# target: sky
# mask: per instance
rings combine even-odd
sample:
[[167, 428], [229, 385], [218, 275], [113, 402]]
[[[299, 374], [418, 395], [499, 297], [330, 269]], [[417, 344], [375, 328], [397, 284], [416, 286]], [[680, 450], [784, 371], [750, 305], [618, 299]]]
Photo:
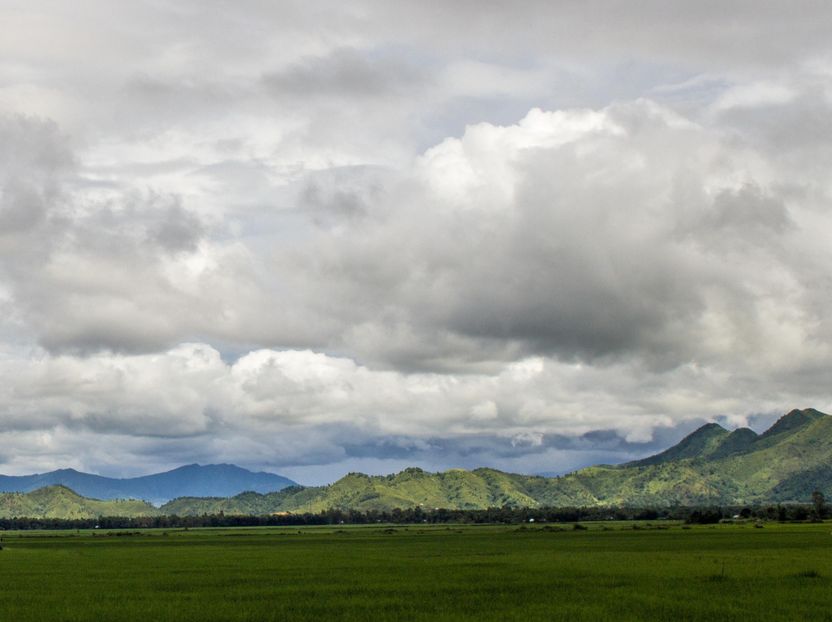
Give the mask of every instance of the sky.
[[525, 473], [564, 473], [596, 462], [617, 463], [659, 451], [706, 421], [761, 429], [792, 407], [832, 408], [832, 243], [832, 4], [825, 2], [615, 0], [429, 3], [412, 1], [0, 0], [0, 473], [19, 474], [69, 467], [111, 476], [141, 475], [189, 463], [229, 463], [281, 473], [307, 485], [333, 481], [347, 472], [390, 473], [411, 465], [433, 470], [487, 466]]

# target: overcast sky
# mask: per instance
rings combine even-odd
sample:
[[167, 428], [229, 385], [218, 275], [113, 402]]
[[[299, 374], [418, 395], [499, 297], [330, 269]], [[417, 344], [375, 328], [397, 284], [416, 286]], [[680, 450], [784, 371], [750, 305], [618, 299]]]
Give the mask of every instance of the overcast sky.
[[429, 469], [487, 466], [522, 472], [562, 472], [597, 462], [618, 462], [660, 450], [706, 420], [759, 428], [792, 407], [832, 408], [832, 174], [832, 4], [825, 1], [454, 1], [434, 7], [424, 2], [0, 0], [0, 473], [17, 474], [69, 467], [115, 476], [139, 475], [188, 463], [228, 462], [283, 473], [305, 484], [331, 481], [351, 470], [385, 474], [413, 464]]

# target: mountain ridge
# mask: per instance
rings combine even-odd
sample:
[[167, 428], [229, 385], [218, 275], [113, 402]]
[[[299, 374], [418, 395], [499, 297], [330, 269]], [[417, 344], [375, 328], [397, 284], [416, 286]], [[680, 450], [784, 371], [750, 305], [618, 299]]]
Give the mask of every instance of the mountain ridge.
[[132, 498], [160, 504], [184, 495], [203, 496], [231, 496], [249, 490], [266, 493], [297, 484], [293, 481], [280, 475], [260, 471], [254, 472], [235, 465], [222, 463], [205, 465], [194, 464], [184, 465], [168, 471], [130, 478], [114, 478], [87, 473], [68, 468], [37, 474], [18, 476], [0, 475], [0, 492], [29, 492], [46, 486], [63, 485], [85, 497], [101, 500]]
[[[179, 496], [156, 508], [120, 506], [112, 509], [172, 515], [231, 514], [267, 514], [291, 512], [318, 512], [329, 509], [390, 511], [396, 508], [480, 509], [505, 506], [518, 507], [610, 506], [657, 507], [808, 502], [814, 489], [832, 498], [832, 417], [812, 409], [790, 411], [761, 435], [743, 427], [730, 432], [717, 424], [705, 424], [668, 449], [645, 459], [617, 465], [597, 465], [556, 477], [515, 474], [484, 467], [468, 471], [457, 468], [434, 474], [413, 466], [395, 474], [373, 476], [353, 472], [328, 485], [315, 487], [291, 486], [272, 492], [247, 491], [233, 496]], [[74, 498], [71, 510], [76, 513], [95, 509]], [[0, 516], [8, 516], [9, 502], [0, 493]], [[53, 509], [43, 501], [26, 507]], [[70, 504], [68, 493], [62, 491], [64, 507]]]

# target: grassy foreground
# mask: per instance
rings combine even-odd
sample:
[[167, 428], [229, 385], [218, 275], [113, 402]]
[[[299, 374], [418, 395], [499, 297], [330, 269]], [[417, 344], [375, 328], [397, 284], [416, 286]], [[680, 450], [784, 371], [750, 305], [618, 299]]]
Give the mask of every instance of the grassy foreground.
[[574, 530], [569, 526], [370, 526], [330, 528], [272, 528], [174, 531], [108, 532], [5, 532], [0, 543], [0, 620], [31, 621], [170, 620], [197, 621], [330, 620], [756, 620], [832, 620], [829, 605], [832, 588], [832, 524], [783, 525], [769, 524], [759, 530], [750, 525], [697, 526], [595, 523], [586, 530]]

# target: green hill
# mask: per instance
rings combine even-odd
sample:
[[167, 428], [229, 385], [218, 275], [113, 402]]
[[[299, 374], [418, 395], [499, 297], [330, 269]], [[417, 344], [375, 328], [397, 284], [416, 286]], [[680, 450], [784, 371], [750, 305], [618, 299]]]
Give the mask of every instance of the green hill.
[[71, 519], [94, 518], [100, 516], [151, 516], [160, 514], [158, 509], [146, 502], [134, 500], [114, 500], [104, 501], [82, 497], [67, 487], [59, 485], [44, 487], [28, 493], [0, 493], [0, 517], [6, 518], [21, 517]]
[[315, 512], [325, 509], [385, 510], [410, 507], [473, 509], [507, 505], [517, 507], [564, 506], [659, 506], [785, 502], [808, 502], [814, 489], [832, 497], [832, 417], [811, 409], [788, 412], [761, 436], [744, 427], [731, 432], [714, 423], [706, 424], [669, 449], [649, 458], [616, 466], [593, 466], [565, 476], [553, 478], [504, 473], [493, 469], [456, 470], [430, 474], [414, 467], [394, 475], [374, 476], [352, 473], [328, 486], [309, 488], [295, 487], [267, 495], [245, 494], [227, 499], [178, 499], [160, 508], [165, 512], [190, 515], [221, 510], [226, 513]]
[[790, 411], [761, 436], [744, 427], [731, 432], [714, 423], [704, 425], [676, 445], [652, 457], [615, 466], [603, 465], [586, 468], [562, 477], [546, 477], [512, 474], [485, 468], [469, 471], [456, 469], [434, 474], [413, 467], [396, 474], [375, 477], [354, 472], [327, 486], [313, 487], [294, 486], [270, 493], [247, 492], [231, 497], [178, 497], [157, 509], [142, 501], [100, 501], [85, 498], [60, 485], [25, 493], [0, 494], [0, 517], [28, 516], [33, 517], [76, 518], [104, 515], [141, 516], [160, 514], [195, 515], [218, 513], [259, 515], [282, 512], [318, 512], [325, 509], [386, 510], [417, 507], [460, 509], [476, 509], [492, 507], [591, 506], [659, 507], [712, 504], [733, 505], [781, 502], [808, 502], [814, 489], [832, 498], [832, 417], [812, 409]]
[[703, 426], [685, 438], [676, 445], [660, 453], [642, 460], [631, 462], [626, 466], [644, 466], [669, 463], [686, 459], [706, 458], [716, 453], [731, 433], [715, 423], [710, 423]]

